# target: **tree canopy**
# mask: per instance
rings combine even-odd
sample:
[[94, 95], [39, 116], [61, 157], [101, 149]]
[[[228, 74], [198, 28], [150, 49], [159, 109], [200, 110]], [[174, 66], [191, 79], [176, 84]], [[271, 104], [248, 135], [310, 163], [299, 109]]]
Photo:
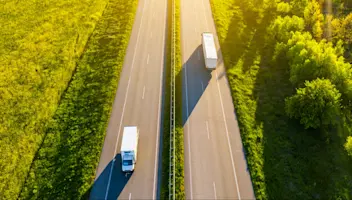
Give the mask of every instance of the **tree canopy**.
[[312, 38], [311, 34], [307, 32], [302, 33], [297, 31], [288, 42], [288, 50], [287, 54], [289, 59], [290, 71], [290, 80], [293, 84], [297, 86], [301, 86], [306, 80], [310, 81], [316, 78], [325, 78], [329, 79], [339, 88], [341, 88], [345, 80], [351, 77], [351, 65], [345, 62], [343, 56], [338, 56], [340, 49], [333, 47], [332, 43], [327, 42], [324, 40], [318, 42]]
[[294, 32], [299, 31], [303, 31], [305, 26], [304, 23], [304, 19], [296, 16], [291, 16], [293, 17], [287, 16], [284, 17], [278, 16], [271, 24], [268, 28], [268, 32], [271, 38], [272, 37], [275, 41], [280, 42], [287, 42], [291, 37]]
[[321, 79], [317, 79], [312, 81], [306, 81], [304, 88], [299, 88], [296, 94], [286, 99], [286, 111], [288, 115], [292, 118], [299, 119], [301, 124], [302, 124], [307, 128], [317, 128], [321, 127], [325, 125], [335, 124], [336, 118], [339, 114], [340, 108], [340, 98], [341, 94], [339, 92], [331, 82], [327, 79]]

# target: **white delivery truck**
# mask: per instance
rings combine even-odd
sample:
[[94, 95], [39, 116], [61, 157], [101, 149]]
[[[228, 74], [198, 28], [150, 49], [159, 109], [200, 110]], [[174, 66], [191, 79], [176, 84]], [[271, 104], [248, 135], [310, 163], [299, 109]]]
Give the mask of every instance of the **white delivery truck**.
[[217, 63], [217, 58], [218, 60], [216, 48], [215, 46], [213, 33], [205, 32], [203, 33], [202, 34], [202, 42], [204, 57], [205, 61], [205, 65], [208, 70], [212, 70], [216, 69]]
[[135, 166], [137, 159], [137, 151], [138, 145], [139, 131], [137, 127], [135, 126], [128, 126], [124, 128], [121, 146], [122, 172], [130, 172], [134, 171]]

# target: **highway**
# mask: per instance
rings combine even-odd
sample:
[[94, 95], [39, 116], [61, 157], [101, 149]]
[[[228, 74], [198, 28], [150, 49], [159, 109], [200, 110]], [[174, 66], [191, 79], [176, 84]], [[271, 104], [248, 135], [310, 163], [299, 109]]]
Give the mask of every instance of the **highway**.
[[[164, 68], [165, 31], [167, 19], [167, 1], [163, 0], [139, 0], [138, 6], [132, 31], [127, 50], [119, 83], [112, 110], [96, 175], [95, 182], [91, 189], [90, 196], [90, 200], [113, 199], [157, 199], [159, 145], [161, 132], [160, 127], [162, 103], [162, 87]], [[138, 126], [140, 133], [138, 149], [138, 158], [135, 171], [132, 175], [125, 176], [121, 171], [121, 163], [120, 148], [124, 126]]]
[[[181, 39], [182, 59], [183, 67], [182, 71], [183, 81], [183, 110], [184, 132], [185, 162], [185, 187], [187, 199], [241, 199], [246, 200], [255, 198], [249, 171], [248, 171], [242, 143], [229, 86], [227, 79], [214, 23], [209, 0], [181, 0]], [[201, 43], [201, 32], [212, 32], [215, 36], [218, 53], [219, 62], [216, 70], [209, 72], [205, 69], [203, 53]]]

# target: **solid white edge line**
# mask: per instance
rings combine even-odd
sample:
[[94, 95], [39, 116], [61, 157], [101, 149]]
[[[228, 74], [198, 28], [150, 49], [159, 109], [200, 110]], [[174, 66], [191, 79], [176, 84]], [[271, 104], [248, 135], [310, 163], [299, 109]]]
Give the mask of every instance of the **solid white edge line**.
[[145, 91], [145, 87], [144, 85], [143, 90], [142, 99], [144, 99]]
[[143, 16], [145, 8], [145, 4], [143, 4], [142, 14], [140, 19], [141, 19], [137, 35], [137, 40], [135, 48], [131, 66], [130, 75], [128, 81], [124, 103], [122, 112], [121, 117], [120, 124], [118, 132], [118, 135], [116, 140], [114, 152], [112, 164], [110, 170], [110, 171], [107, 188], [106, 187], [105, 200], [107, 200], [112, 175], [113, 169], [114, 164], [116, 159], [115, 158], [117, 148], [120, 134], [122, 123], [123, 118], [126, 104], [127, 100], [130, 83], [132, 74], [132, 69], [133, 71], [135, 57], [137, 48], [139, 41], [141, 26], [143, 22]]
[[[161, 103], [162, 87], [163, 73], [164, 63], [164, 59], [161, 59], [161, 66], [160, 79], [159, 98], [158, 118], [157, 130], [156, 147], [155, 158], [154, 177], [153, 195], [153, 199], [156, 199], [156, 195], [157, 179], [157, 169], [159, 149], [159, 145], [160, 129], [160, 121]], [[164, 51], [165, 39], [165, 35], [164, 31], [166, 26], [167, 20], [167, 4], [165, 4], [165, 11], [164, 13], [165, 17], [165, 21], [164, 26], [162, 30], [163, 34], [162, 45], [162, 49], [161, 58], [164, 58]]]
[[215, 182], [213, 182], [214, 196], [215, 199], [217, 199], [217, 195], [216, 190]]
[[[186, 112], [187, 114], [185, 126], [187, 126], [187, 137], [188, 143], [189, 165], [189, 171], [190, 189], [190, 199], [192, 200], [193, 198], [193, 190], [192, 175], [191, 162], [192, 158], [191, 153], [191, 147], [190, 142], [191, 144], [189, 125], [190, 127], [189, 110], [188, 93], [188, 85], [187, 70], [188, 66], [186, 62], [185, 65], [185, 76], [186, 94]], [[183, 56], [185, 53], [185, 44], [183, 39], [183, 43], [182, 47], [183, 51]], [[180, 2], [181, 6], [182, 7], [182, 1], [181, 3]], [[183, 9], [181, 8], [181, 9], [182, 11]], [[185, 60], [184, 58], [183, 61]], [[181, 36], [182, 38], [182, 35]]]
[[208, 20], [207, 20], [205, 12], [206, 12], [205, 5], [204, 4], [204, 0], [202, 0], [202, 3], [204, 11], [203, 13], [205, 21], [206, 21], [206, 25], [207, 31], [209, 31], [208, 28]]
[[[186, 120], [187, 130], [188, 145], [189, 161], [189, 168], [190, 176], [189, 174], [190, 182], [190, 189], [191, 199], [193, 199], [192, 177], [191, 162], [191, 150], [189, 128], [190, 124], [189, 117], [189, 113], [188, 96], [188, 86], [187, 69], [187, 64], [185, 62], [185, 76], [186, 94], [186, 105], [187, 121]], [[184, 41], [183, 44], [183, 52], [185, 52], [184, 49]]]
[[[227, 137], [228, 145], [230, 153], [231, 160], [233, 169], [233, 171], [235, 179], [237, 192], [239, 200], [241, 200], [240, 194], [237, 177], [236, 170], [234, 163], [234, 157], [233, 159], [232, 149], [229, 137], [228, 129], [225, 114], [223, 104], [220, 87], [219, 84], [218, 76], [217, 71], [215, 71], [216, 75], [216, 80], [220, 97], [221, 106], [222, 108], [222, 112], [224, 120]], [[204, 1], [205, 0], [202, 0], [203, 8], [204, 10], [203, 15], [204, 13], [204, 18], [206, 21], [206, 26], [208, 30], [208, 20], [207, 20], [205, 12], [206, 12]], [[215, 29], [215, 34], [213, 35], [216, 35], [216, 31]]]
[[190, 179], [190, 187], [191, 199], [193, 199], [192, 178], [191, 161], [191, 152], [190, 137], [189, 128], [190, 124], [189, 113], [188, 96], [187, 75], [187, 63], [185, 66], [185, 70], [186, 78], [185, 76], [186, 90], [186, 101], [187, 119], [187, 131], [188, 143], [189, 159], [189, 163]]
[[131, 200], [131, 193], [129, 193], [129, 200]]
[[206, 121], [206, 127], [207, 131], [208, 139], [210, 139], [210, 134], [209, 130], [208, 121]]
[[225, 113], [222, 99], [221, 92], [219, 84], [218, 76], [217, 71], [215, 71], [216, 75], [216, 80], [218, 88], [218, 89], [220, 100], [222, 111], [224, 121], [225, 125], [226, 134], [227, 138], [228, 146], [230, 153], [231, 161], [234, 175], [235, 179], [237, 192], [238, 196], [238, 199], [241, 200], [239, 188], [238, 183], [236, 171], [232, 150], [231, 144], [230, 141], [229, 135]]

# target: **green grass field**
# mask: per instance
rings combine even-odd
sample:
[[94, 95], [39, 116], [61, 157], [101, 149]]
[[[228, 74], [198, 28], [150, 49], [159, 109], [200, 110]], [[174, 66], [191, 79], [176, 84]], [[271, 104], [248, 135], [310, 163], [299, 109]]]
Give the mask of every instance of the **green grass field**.
[[20, 191], [37, 150], [45, 134], [46, 129], [60, 102], [61, 97], [69, 82], [75, 69], [77, 60], [81, 55], [90, 36], [105, 7], [107, 0], [98, 1], [90, 0], [45, 0], [41, 1], [33, 0], [20, 1], [14, 0], [1, 1], [0, 12], [0, 22], [1, 26], [0, 37], [0, 164], [0, 199], [16, 199]]
[[137, 4], [137, 0], [110, 0], [91, 37], [84, 52], [79, 61], [72, 79], [60, 102], [60, 104], [48, 126], [45, 132], [45, 138], [33, 162], [20, 195], [19, 199], [59, 199], [79, 199], [87, 197], [94, 180], [96, 167], [98, 163], [113, 102], [121, 70], [133, 23]]
[[175, 140], [176, 146], [175, 150], [176, 158], [176, 165], [175, 169], [176, 173], [175, 178], [176, 178], [175, 182], [176, 186], [175, 197], [177, 199], [185, 199], [184, 182], [184, 155], [183, 136], [182, 113], [182, 76], [181, 72], [182, 68], [181, 58], [180, 25], [180, 0], [168, 0], [168, 18], [167, 57], [167, 61], [165, 89], [165, 94], [166, 100], [164, 104], [164, 127], [163, 140], [162, 167], [161, 190], [160, 199], [168, 199], [169, 191], [168, 185], [169, 177], [169, 167], [170, 127], [170, 99], [171, 63], [171, 59], [173, 59], [171, 53], [172, 43], [172, 39], [171, 34], [173, 33], [172, 24], [172, 4], [175, 3], [175, 50], [175, 60], [173, 61], [175, 64], [176, 98], [176, 127]]
[[275, 46], [266, 30], [269, 25], [277, 16], [276, 7], [274, 1], [210, 0], [214, 18], [231, 88], [242, 137], [245, 148], [254, 188], [257, 199], [352, 199], [352, 159], [348, 157], [343, 147], [346, 136], [352, 133], [351, 121], [343, 121], [335, 128], [326, 133], [322, 133], [310, 129], [306, 130], [296, 121], [288, 118], [285, 112], [285, 98], [292, 95], [295, 91], [289, 80], [288, 60], [283, 56], [275, 62], [271, 61]]

